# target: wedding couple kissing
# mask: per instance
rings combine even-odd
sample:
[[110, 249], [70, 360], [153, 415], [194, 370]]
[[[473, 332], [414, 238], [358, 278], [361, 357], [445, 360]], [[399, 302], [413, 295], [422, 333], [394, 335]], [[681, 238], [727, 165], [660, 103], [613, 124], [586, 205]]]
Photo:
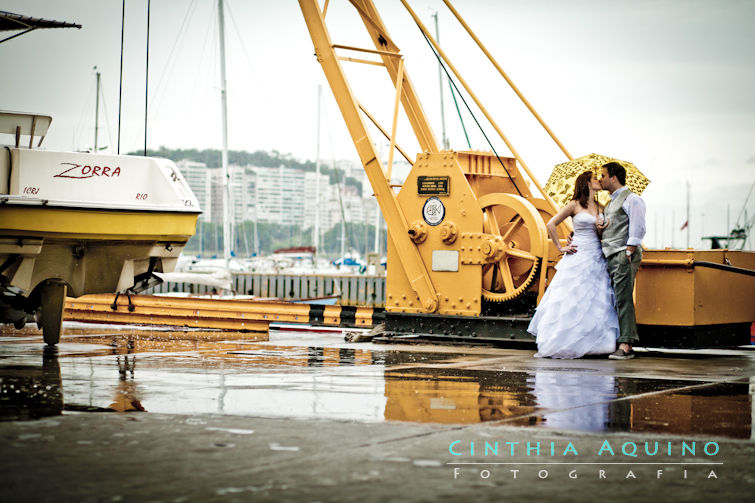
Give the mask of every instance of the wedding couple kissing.
[[[600, 179], [591, 171], [586, 171], [577, 177], [572, 200], [547, 223], [549, 236], [563, 256], [556, 267], [557, 271], [543, 297], [528, 328], [529, 332], [536, 336], [538, 351], [535, 356], [568, 359], [591, 355], [608, 354], [610, 359], [624, 360], [636, 357], [632, 347], [638, 340], [633, 297], [634, 280], [642, 258], [641, 242], [645, 234], [645, 202], [626, 187], [626, 169], [616, 161], [602, 165]], [[572, 218], [574, 234], [566, 246], [561, 246], [556, 227], [568, 217]], [[611, 200], [604, 209], [598, 202], [596, 196], [601, 189], [611, 192]]]

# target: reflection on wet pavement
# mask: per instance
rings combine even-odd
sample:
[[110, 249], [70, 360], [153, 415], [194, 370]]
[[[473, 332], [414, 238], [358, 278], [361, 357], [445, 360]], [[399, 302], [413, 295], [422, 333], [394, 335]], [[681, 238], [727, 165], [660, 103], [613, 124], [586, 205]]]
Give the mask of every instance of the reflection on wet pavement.
[[64, 413], [97, 412], [150, 412], [192, 414], [212, 413], [269, 417], [338, 419], [371, 422], [387, 420], [463, 424], [491, 421], [501, 425], [596, 432], [610, 431], [664, 433], [751, 438], [753, 405], [750, 381], [754, 368], [751, 355], [701, 360], [641, 359], [629, 366], [602, 360], [547, 362], [532, 359], [532, 351], [438, 346], [387, 346], [344, 343], [342, 333], [271, 332], [270, 339], [246, 333], [152, 330], [134, 328], [69, 326], [57, 350], [45, 350], [36, 330], [0, 330], [0, 420], [31, 419]]
[[61, 373], [56, 351], [44, 351], [41, 366], [29, 365], [0, 365], [0, 420], [35, 419], [62, 414], [63, 402]]

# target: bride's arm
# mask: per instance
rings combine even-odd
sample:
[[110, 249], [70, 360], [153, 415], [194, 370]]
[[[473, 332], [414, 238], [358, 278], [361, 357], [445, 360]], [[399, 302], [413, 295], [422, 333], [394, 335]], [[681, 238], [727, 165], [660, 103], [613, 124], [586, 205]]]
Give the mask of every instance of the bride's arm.
[[570, 254], [577, 252], [577, 246], [572, 244], [562, 247], [559, 240], [556, 227], [568, 217], [573, 216], [576, 209], [577, 201], [572, 200], [560, 210], [548, 221], [546, 225], [549, 235], [559, 252]]

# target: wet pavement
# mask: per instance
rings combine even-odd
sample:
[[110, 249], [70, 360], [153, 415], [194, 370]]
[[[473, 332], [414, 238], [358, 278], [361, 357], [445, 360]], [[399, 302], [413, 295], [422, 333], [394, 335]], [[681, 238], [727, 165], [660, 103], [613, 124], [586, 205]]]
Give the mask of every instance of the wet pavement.
[[[61, 342], [55, 350], [46, 349], [37, 330], [0, 328], [0, 427], [2, 468], [13, 468], [8, 459], [26, 451], [23, 440], [54, 450], [63, 448], [59, 439], [46, 441], [52, 431], [65, 427], [66, 438], [83, 437], [57, 454], [89, 459], [98, 440], [86, 438], [87, 428], [101, 429], [110, 441], [130, 438], [129, 423], [152, 424], [151, 435], [164, 426], [171, 441], [186, 442], [182, 429], [216, 437], [208, 454], [248, 436], [257, 438], [261, 423], [279, 440], [267, 442], [251, 471], [268, 470], [269, 456], [298, 452], [309, 444], [328, 439], [345, 460], [354, 453], [341, 452], [349, 442], [363, 446], [377, 445], [371, 432], [385, 432], [393, 446], [398, 438], [421, 438], [428, 435], [514, 436], [531, 441], [556, 438], [590, 444], [615, 436], [635, 443], [661, 439], [727, 446], [727, 455], [744, 459], [739, 479], [730, 478], [732, 499], [755, 479], [752, 468], [755, 373], [755, 354], [752, 350], [669, 352], [646, 351], [636, 360], [619, 362], [598, 358], [565, 361], [533, 358], [534, 351], [483, 346], [421, 345], [390, 345], [345, 342], [342, 332], [277, 329], [268, 335], [194, 330], [176, 331], [139, 328], [67, 324]], [[402, 454], [414, 468], [443, 468], [446, 484], [454, 484], [453, 449], [444, 442], [423, 446], [429, 461]], [[196, 500], [279, 500], [296, 493], [300, 497], [314, 481], [300, 483], [301, 494], [256, 484], [253, 490], [208, 493]], [[444, 488], [448, 496], [458, 496], [491, 481], [477, 477], [472, 485]], [[177, 492], [145, 490], [138, 499], [170, 501]], [[338, 496], [325, 490], [313, 499], [346, 501], [379, 499]], [[24, 500], [24, 490], [0, 489], [0, 500]], [[406, 493], [404, 497], [377, 491], [395, 500], [435, 500], [431, 495]], [[76, 493], [73, 499], [101, 501], [94, 485], [90, 492]], [[347, 429], [368, 438], [347, 440], [339, 432]], [[291, 441], [290, 429], [301, 430], [296, 442]], [[348, 476], [360, 468], [344, 464]], [[691, 498], [699, 482], [688, 482]], [[33, 472], [40, 462], [28, 459]], [[201, 461], [203, 450], [192, 453]]]

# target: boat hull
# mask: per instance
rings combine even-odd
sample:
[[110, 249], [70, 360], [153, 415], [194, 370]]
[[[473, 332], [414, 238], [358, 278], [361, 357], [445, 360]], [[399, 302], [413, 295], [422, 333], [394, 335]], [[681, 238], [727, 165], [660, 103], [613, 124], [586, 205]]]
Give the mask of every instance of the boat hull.
[[200, 209], [197, 200], [182, 175], [171, 161], [147, 157], [99, 155], [76, 152], [54, 152], [9, 147], [9, 155], [0, 157], [0, 322], [12, 322], [19, 328], [34, 315], [48, 344], [57, 344], [62, 320], [62, 300], [66, 295], [74, 297], [95, 293], [133, 292], [153, 285], [161, 280], [153, 273], [169, 272], [174, 269], [181, 251], [194, 233]]
[[62, 207], [10, 205], [0, 205], [0, 237], [29, 237], [82, 240], [151, 240], [184, 243], [194, 234], [198, 214], [145, 211], [130, 211], [100, 208], [91, 209]]

